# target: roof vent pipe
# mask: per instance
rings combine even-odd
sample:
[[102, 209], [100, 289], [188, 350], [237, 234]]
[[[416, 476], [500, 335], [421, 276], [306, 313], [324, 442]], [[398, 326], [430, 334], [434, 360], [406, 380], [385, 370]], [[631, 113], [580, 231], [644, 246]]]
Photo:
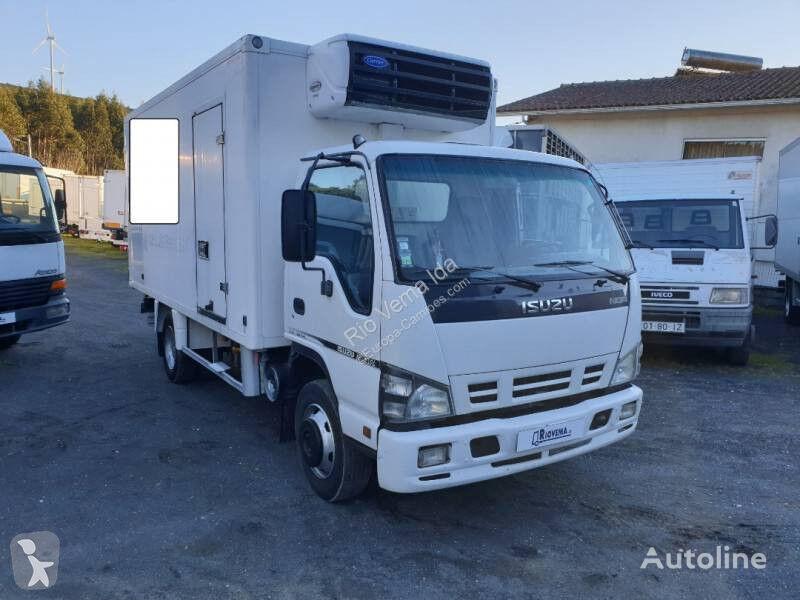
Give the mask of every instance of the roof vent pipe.
[[724, 71], [749, 71], [760, 70], [763, 66], [763, 58], [739, 55], [685, 48], [682, 55], [681, 64], [687, 67], [702, 68]]

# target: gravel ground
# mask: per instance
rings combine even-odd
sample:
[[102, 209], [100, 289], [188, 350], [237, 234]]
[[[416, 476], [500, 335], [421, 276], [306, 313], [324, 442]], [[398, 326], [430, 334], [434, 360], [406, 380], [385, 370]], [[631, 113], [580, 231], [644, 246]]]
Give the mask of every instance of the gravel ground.
[[[28, 598], [11, 579], [8, 542], [21, 531], [51, 530], [61, 538], [61, 557], [57, 583], [45, 594], [50, 598], [184, 598], [327, 597], [332, 598], [531, 597], [795, 597], [800, 586], [799, 440], [797, 431], [800, 397], [800, 329], [789, 330], [774, 311], [759, 310], [757, 351], [749, 368], [731, 368], [712, 352], [647, 350], [639, 383], [646, 394], [639, 430], [624, 442], [585, 456], [515, 476], [446, 491], [410, 496], [390, 494], [373, 486], [362, 499], [332, 506], [316, 498], [298, 468], [294, 445], [277, 443], [278, 412], [263, 401], [244, 398], [213, 377], [183, 387], [167, 383], [146, 317], [138, 313], [139, 295], [127, 287], [126, 263], [112, 254], [88, 251], [73, 243], [67, 252], [73, 320], [62, 327], [24, 337], [17, 346], [0, 354], [0, 494], [1, 563], [8, 570], [0, 579], [0, 598]], [[640, 570], [647, 549], [654, 546], [661, 556], [681, 550], [712, 551], [719, 545], [767, 555], [765, 570]]]

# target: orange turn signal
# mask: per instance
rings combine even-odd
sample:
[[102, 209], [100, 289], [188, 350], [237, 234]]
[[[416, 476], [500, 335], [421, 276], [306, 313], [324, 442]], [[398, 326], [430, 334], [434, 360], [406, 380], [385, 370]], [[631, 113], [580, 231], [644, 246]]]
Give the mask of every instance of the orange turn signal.
[[67, 282], [65, 278], [61, 278], [52, 282], [50, 289], [50, 293], [57, 293], [64, 292], [67, 287]]

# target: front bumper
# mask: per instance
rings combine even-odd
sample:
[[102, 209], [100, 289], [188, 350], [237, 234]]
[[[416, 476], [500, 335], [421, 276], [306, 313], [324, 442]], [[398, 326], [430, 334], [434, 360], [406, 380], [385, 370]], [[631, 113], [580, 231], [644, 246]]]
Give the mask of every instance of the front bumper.
[[[457, 486], [504, 476], [539, 467], [592, 451], [625, 438], [635, 430], [641, 408], [642, 390], [635, 385], [622, 390], [568, 407], [511, 418], [491, 418], [466, 424], [404, 432], [381, 429], [378, 438], [377, 467], [379, 486], [390, 491], [404, 493], [426, 491]], [[583, 435], [571, 439], [566, 443], [517, 453], [516, 448], [518, 434], [522, 431], [581, 418], [584, 422]], [[452, 443], [449, 462], [442, 465], [421, 468], [417, 466], [419, 447]], [[470, 443], [474, 438], [496, 435], [499, 442], [499, 451], [488, 456], [473, 458]], [[611, 417], [605, 426], [590, 431], [589, 426], [595, 414], [606, 409], [612, 409]], [[637, 409], [634, 416], [623, 421], [618, 421], [621, 405], [637, 400]]]
[[0, 325], [0, 338], [15, 335], [30, 333], [59, 325], [68, 321], [70, 316], [70, 302], [65, 295], [53, 296], [46, 304], [40, 306], [18, 309], [14, 310], [16, 322], [8, 324]]
[[741, 347], [751, 332], [752, 314], [752, 307], [740, 308], [667, 308], [661, 307], [655, 308], [643, 306], [642, 321], [682, 321], [686, 324], [685, 333], [668, 333], [642, 332], [642, 339], [647, 344], [683, 345], [721, 347]]

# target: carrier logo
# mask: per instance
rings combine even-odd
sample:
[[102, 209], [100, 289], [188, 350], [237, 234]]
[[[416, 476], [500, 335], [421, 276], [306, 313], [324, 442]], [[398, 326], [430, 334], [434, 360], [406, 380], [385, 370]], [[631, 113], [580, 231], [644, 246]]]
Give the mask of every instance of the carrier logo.
[[362, 60], [364, 64], [373, 68], [379, 69], [383, 69], [388, 68], [390, 64], [388, 60], [380, 56], [372, 55], [365, 55]]
[[553, 312], [559, 312], [570, 311], [573, 307], [573, 297], [565, 297], [563, 298], [557, 298], [542, 300], [530, 300], [521, 302], [521, 306], [523, 314], [531, 314]]

